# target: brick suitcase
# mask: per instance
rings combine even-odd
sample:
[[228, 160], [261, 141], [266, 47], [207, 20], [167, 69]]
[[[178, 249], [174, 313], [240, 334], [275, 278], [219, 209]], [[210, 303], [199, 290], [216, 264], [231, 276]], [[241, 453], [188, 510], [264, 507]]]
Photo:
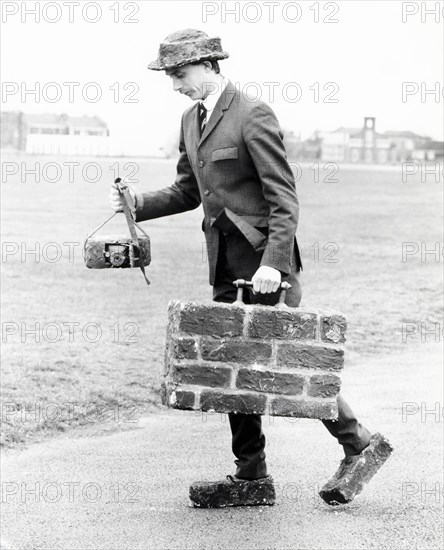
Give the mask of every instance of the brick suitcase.
[[324, 419], [337, 419], [337, 397], [341, 384], [340, 374], [343, 368], [346, 331], [346, 319], [341, 313], [308, 308], [292, 308], [285, 305], [285, 293], [288, 283], [282, 283], [280, 301], [276, 306], [244, 304], [241, 299], [242, 288], [251, 284], [241, 280], [233, 282], [238, 288], [238, 299], [232, 304], [213, 302], [191, 302], [170, 301], [168, 309], [168, 322], [166, 344], [164, 380], [162, 384], [162, 400], [165, 405], [176, 409], [253, 414]]
[[136, 246], [131, 237], [120, 236], [108, 236], [90, 237], [85, 241], [84, 248], [84, 259], [86, 267], [93, 269], [116, 268], [129, 268], [140, 267], [141, 262], [145, 266], [149, 265], [151, 261], [150, 241], [148, 236], [138, 236], [138, 246]]
[[[130, 234], [130, 237], [118, 236], [100, 236], [94, 237], [97, 231], [110, 221], [118, 212], [115, 212], [96, 228], [85, 240], [83, 248], [83, 256], [86, 267], [90, 269], [123, 268], [140, 268], [147, 284], [150, 284], [145, 272], [145, 267], [149, 265], [151, 261], [151, 253], [150, 238], [145, 232], [134, 220], [132, 216], [132, 212], [134, 208], [134, 204], [129, 192], [128, 186], [119, 177], [115, 181], [118, 188], [122, 203], [122, 210], [126, 218]], [[136, 231], [137, 227], [143, 235], [139, 236]]]

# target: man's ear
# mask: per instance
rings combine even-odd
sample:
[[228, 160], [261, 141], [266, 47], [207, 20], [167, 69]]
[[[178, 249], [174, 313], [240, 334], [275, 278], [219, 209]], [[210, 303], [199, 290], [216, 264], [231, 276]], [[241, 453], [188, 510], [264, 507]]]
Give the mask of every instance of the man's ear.
[[207, 71], [207, 72], [212, 70], [212, 65], [210, 61], [203, 61], [202, 63], [205, 67]]

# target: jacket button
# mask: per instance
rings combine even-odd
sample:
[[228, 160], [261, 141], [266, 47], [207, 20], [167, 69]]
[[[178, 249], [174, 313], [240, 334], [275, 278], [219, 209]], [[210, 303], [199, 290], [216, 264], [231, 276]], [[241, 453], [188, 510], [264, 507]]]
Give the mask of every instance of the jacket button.
[[204, 192], [204, 195], [207, 196], [211, 193], [210, 192], [207, 188]]
[[205, 163], [204, 164], [204, 160], [203, 162], [202, 160], [198, 162], [199, 167], [203, 167]]

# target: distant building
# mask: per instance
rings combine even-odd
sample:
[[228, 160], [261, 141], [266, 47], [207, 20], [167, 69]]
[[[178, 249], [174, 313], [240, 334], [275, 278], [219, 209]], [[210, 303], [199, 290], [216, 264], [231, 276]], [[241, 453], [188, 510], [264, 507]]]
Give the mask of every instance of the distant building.
[[413, 150], [412, 155], [412, 159], [420, 161], [433, 161], [444, 162], [444, 142], [433, 141], [431, 140], [419, 145]]
[[365, 117], [363, 128], [346, 128], [342, 127], [333, 132], [326, 132], [322, 134], [321, 155], [321, 160], [357, 163], [380, 163], [395, 162], [396, 158], [393, 142], [383, 134], [377, 133], [375, 127], [375, 117]]
[[413, 151], [419, 146], [427, 142], [431, 138], [427, 138], [410, 131], [387, 131], [383, 134], [392, 141], [395, 149], [395, 161], [402, 162], [412, 160], [413, 156]]
[[412, 160], [421, 160], [430, 161], [443, 159], [443, 142], [432, 141], [429, 137], [422, 136], [410, 131], [387, 131], [383, 133], [376, 132], [374, 117], [365, 117], [363, 128], [351, 127], [341, 127], [332, 132], [317, 132], [309, 139], [301, 143], [295, 158], [314, 160], [319, 159], [332, 162], [380, 164], [392, 164]]
[[26, 139], [23, 133], [23, 113], [19, 112], [1, 112], [1, 122], [0, 143], [1, 149], [12, 150], [25, 150]]
[[315, 160], [320, 158], [321, 150], [321, 139], [318, 132], [315, 132], [311, 138], [303, 141], [301, 140], [300, 136], [296, 136], [292, 131], [284, 131], [283, 132], [284, 137], [283, 138], [287, 155], [289, 159], [308, 160]]
[[65, 114], [27, 114], [20, 112], [1, 112], [1, 149], [12, 149], [32, 154], [55, 154], [100, 156], [109, 154], [109, 131], [106, 123], [98, 117], [83, 116], [79, 117], [72, 117]]

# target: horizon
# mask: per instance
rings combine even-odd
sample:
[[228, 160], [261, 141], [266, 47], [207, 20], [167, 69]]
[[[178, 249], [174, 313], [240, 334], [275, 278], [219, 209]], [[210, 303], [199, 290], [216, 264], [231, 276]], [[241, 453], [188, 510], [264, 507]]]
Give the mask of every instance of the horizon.
[[[25, 12], [20, 2], [2, 2], [2, 110], [19, 110], [34, 114], [57, 110], [75, 116], [98, 116], [106, 120], [112, 136], [118, 137], [124, 148], [136, 154], [162, 146], [178, 134], [182, 113], [191, 105], [185, 97], [173, 92], [169, 77], [147, 69], [148, 63], [157, 57], [159, 45], [168, 34], [180, 28], [200, 28], [210, 36], [219, 36], [230, 57], [220, 63], [222, 75], [272, 106], [283, 130], [290, 130], [306, 139], [318, 128], [333, 131], [339, 127], [360, 126], [364, 116], [375, 116], [379, 132], [408, 129], [437, 141], [444, 140], [442, 82], [443, 49], [442, 17], [406, 9], [408, 2], [386, 1], [290, 2], [292, 9], [275, 6], [273, 15], [264, 2], [249, 2], [249, 11], [236, 7], [237, 2], [151, 1], [116, 5], [103, 1], [84, 4], [70, 14], [65, 2], [56, 10], [52, 2], [40, 2], [35, 14]], [[6, 48], [15, 55], [5, 56]], [[100, 8], [95, 17], [94, 5]]]

